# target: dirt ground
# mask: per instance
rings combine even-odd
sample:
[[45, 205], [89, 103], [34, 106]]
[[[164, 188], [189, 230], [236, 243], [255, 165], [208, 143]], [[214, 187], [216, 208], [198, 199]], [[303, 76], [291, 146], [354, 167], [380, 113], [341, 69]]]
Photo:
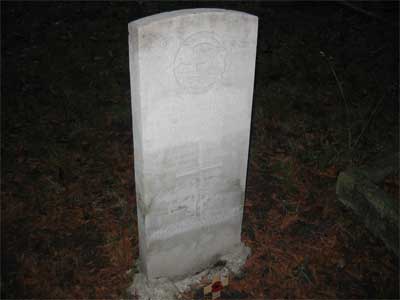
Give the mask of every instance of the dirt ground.
[[[399, 37], [398, 2], [353, 2], [361, 10], [336, 2], [245, 2], [178, 2], [1, 2], [1, 298], [127, 298], [126, 288], [131, 284], [138, 254], [128, 59], [127, 23], [137, 18], [164, 11], [193, 7], [219, 7], [245, 11], [259, 16], [259, 31], [250, 154], [242, 239], [253, 250], [240, 277], [233, 278], [222, 294], [223, 299], [301, 298], [399, 298], [399, 260], [380, 240], [372, 236], [356, 216], [336, 200], [335, 184], [338, 173], [351, 165], [362, 165], [385, 153], [399, 150], [399, 112], [398, 89]], [[382, 183], [398, 202], [398, 173]], [[202, 298], [201, 287], [195, 287], [182, 298]]]

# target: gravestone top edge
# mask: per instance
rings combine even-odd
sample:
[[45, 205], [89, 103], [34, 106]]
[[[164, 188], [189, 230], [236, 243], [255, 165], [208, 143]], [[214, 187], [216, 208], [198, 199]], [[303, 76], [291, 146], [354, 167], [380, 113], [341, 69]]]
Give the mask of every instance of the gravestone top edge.
[[196, 9], [184, 9], [166, 12], [159, 13], [154, 15], [152, 15], [135, 20], [128, 23], [128, 28], [135, 27], [140, 27], [156, 22], [174, 18], [198, 14], [209, 13], [213, 13], [234, 14], [241, 15], [249, 18], [253, 18], [255, 21], [259, 19], [257, 16], [244, 12], [240, 11], [223, 9], [215, 8], [198, 8]]

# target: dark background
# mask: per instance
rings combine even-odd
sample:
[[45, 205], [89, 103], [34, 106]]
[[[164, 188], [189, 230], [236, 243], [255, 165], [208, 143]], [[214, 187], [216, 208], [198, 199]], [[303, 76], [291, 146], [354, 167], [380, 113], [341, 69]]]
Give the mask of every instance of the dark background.
[[[399, 136], [398, 67], [399, 43], [398, 2], [155, 2], [2, 2], [1, 7], [1, 269], [1, 298], [106, 298], [131, 297], [124, 292], [132, 281], [138, 255], [128, 60], [127, 23], [137, 18], [169, 10], [197, 7], [220, 7], [248, 12], [259, 16], [259, 31], [248, 181], [242, 239], [253, 251], [246, 264], [242, 276], [232, 279], [222, 298], [399, 298], [399, 260], [365, 229], [361, 220], [336, 200], [335, 185], [337, 173], [351, 165], [363, 165], [385, 153], [398, 151]], [[398, 175], [387, 179], [382, 186], [398, 200]], [[196, 287], [183, 298], [202, 297]]]

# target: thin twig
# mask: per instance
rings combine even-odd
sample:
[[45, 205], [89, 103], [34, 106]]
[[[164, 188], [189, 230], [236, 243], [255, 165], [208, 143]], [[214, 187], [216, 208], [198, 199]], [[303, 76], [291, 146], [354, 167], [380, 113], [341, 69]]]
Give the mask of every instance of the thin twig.
[[361, 132], [357, 138], [353, 146], [353, 148], [355, 148], [363, 135], [365, 131], [368, 127], [376, 113], [379, 107], [383, 101], [385, 97], [385, 95], [381, 97], [381, 98], [377, 103], [375, 107], [371, 113], [369, 118], [365, 124]]
[[367, 16], [368, 16], [380, 21], [393, 27], [397, 29], [398, 25], [393, 23], [388, 19], [383, 16], [379, 15], [356, 5], [348, 1], [342, 0], [339, 1], [339, 3], [352, 9]]
[[350, 113], [347, 99], [344, 93], [342, 85], [339, 80], [335, 71], [328, 57], [326, 57], [325, 53], [321, 51], [320, 54], [325, 58], [330, 69], [334, 77], [345, 107], [346, 120], [346, 124], [348, 135], [348, 150], [351, 151], [352, 149], [352, 134], [350, 124]]
[[361, 7], [355, 5], [347, 1], [340, 1], [338, 2], [350, 8], [367, 16], [371, 17], [375, 19], [377, 19], [383, 22], [386, 22], [386, 20], [381, 16], [370, 11], [366, 10]]

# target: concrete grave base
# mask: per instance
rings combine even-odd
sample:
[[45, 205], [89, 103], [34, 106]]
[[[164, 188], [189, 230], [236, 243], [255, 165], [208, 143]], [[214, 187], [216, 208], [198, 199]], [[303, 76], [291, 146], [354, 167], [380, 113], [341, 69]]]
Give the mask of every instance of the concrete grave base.
[[230, 275], [240, 275], [241, 269], [251, 252], [250, 248], [241, 243], [229, 252], [218, 259], [214, 265], [202, 271], [184, 278], [173, 280], [166, 278], [161, 278], [148, 280], [144, 274], [140, 272], [135, 274], [133, 284], [128, 289], [129, 294], [137, 296], [139, 300], [154, 300], [175, 299], [179, 299], [181, 294], [188, 290], [192, 286], [200, 283], [205, 276], [210, 283], [215, 274], [218, 274], [223, 276]]

